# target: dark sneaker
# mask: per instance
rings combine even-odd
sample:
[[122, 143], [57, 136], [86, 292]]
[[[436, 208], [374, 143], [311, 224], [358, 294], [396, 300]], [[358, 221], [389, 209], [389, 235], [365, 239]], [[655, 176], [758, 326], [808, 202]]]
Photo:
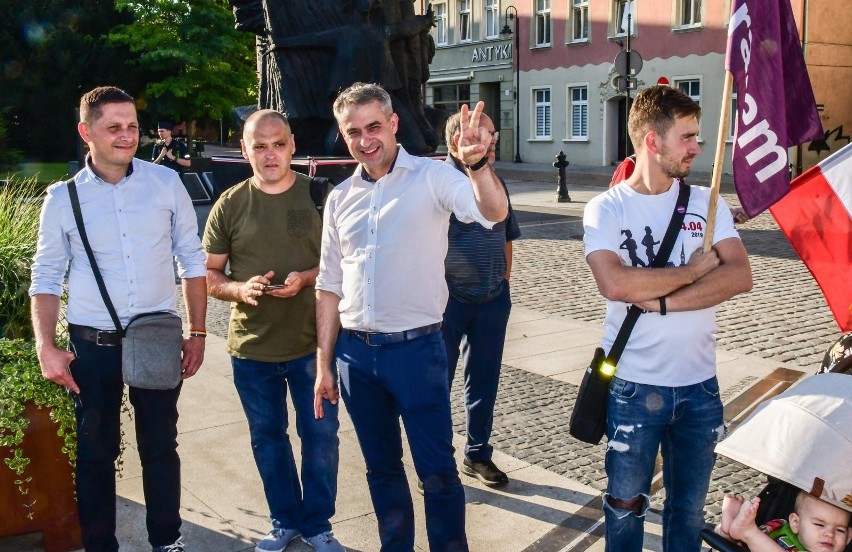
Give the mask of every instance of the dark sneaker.
[[300, 536], [300, 531], [296, 529], [288, 529], [275, 526], [262, 540], [258, 542], [255, 548], [255, 552], [281, 552], [287, 547], [290, 542]]
[[182, 538], [178, 538], [178, 540], [173, 544], [155, 547], [151, 548], [153, 552], [185, 552], [185, 546], [183, 542], [182, 543]]
[[487, 486], [492, 487], [496, 487], [504, 485], [508, 483], [508, 476], [503, 472], [490, 460], [483, 462], [475, 462], [465, 459], [460, 467], [460, 471], [464, 474], [478, 479]]

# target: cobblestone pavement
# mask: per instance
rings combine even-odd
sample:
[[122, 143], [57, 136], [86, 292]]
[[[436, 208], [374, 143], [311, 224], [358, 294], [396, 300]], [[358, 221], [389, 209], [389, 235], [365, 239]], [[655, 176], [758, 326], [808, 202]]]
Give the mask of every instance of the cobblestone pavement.
[[[501, 381], [494, 417], [494, 426], [491, 443], [496, 449], [511, 456], [603, 491], [606, 487], [604, 464], [605, 442], [595, 446], [582, 443], [568, 436], [567, 425], [577, 394], [577, 386], [504, 365], [501, 372]], [[765, 484], [765, 479], [759, 472], [720, 456], [712, 474], [706, 506], [709, 521], [717, 523], [723, 496], [727, 492], [735, 492], [750, 496], [756, 495]], [[465, 436], [462, 383], [460, 377], [453, 382], [452, 396], [454, 431]], [[729, 390], [723, 396], [723, 401], [738, 393], [757, 379], [752, 378]], [[663, 489], [652, 497], [652, 508], [661, 512], [664, 493]]]
[[[836, 339], [838, 331], [819, 289], [769, 214], [762, 214], [739, 229], [749, 254], [754, 278], [754, 290], [723, 304], [718, 311], [718, 347], [723, 350], [757, 355], [806, 372], [815, 372], [827, 347]], [[576, 386], [504, 365], [495, 415], [492, 444], [504, 453], [599, 489], [604, 489], [606, 484], [603, 460], [605, 445], [591, 446], [581, 444], [567, 435], [567, 423], [576, 395]], [[546, 215], [527, 214], [522, 229], [523, 237], [514, 244], [512, 291], [514, 304], [552, 315], [602, 324], [605, 308], [583, 256], [581, 219], [576, 212], [545, 209]], [[717, 521], [723, 492], [731, 491], [753, 496], [764, 484], [764, 478], [758, 472], [720, 457], [713, 474], [707, 501], [708, 520]], [[211, 298], [208, 309], [208, 332], [227, 336], [228, 304]], [[463, 397], [460, 370], [452, 389], [454, 430], [464, 435]], [[654, 496], [652, 508], [661, 509], [662, 491]], [[728, 397], [738, 393], [741, 388], [727, 390]], [[743, 389], [753, 382], [746, 380], [739, 385]], [[524, 205], [515, 205], [516, 210], [523, 211]], [[736, 199], [724, 193], [728, 201]]]

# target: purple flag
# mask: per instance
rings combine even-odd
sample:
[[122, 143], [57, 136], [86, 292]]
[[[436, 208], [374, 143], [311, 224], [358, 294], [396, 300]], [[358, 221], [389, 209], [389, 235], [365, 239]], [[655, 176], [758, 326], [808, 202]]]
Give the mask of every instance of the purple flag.
[[745, 211], [753, 217], [783, 197], [790, 189], [787, 148], [820, 138], [824, 136], [789, 0], [735, 0], [729, 25], [726, 67], [733, 75], [737, 93], [737, 112], [733, 146], [733, 166], [736, 190]]

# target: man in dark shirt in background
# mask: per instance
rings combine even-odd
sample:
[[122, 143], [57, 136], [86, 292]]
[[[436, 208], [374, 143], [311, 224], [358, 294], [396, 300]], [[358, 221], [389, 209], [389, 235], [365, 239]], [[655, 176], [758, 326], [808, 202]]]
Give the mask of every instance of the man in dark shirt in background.
[[155, 145], [152, 152], [152, 159], [153, 163], [162, 165], [170, 168], [180, 173], [182, 173], [191, 166], [187, 145], [183, 142], [172, 137], [173, 125], [164, 121], [158, 124], [158, 133], [159, 139]]
[[[451, 214], [448, 236], [449, 247], [445, 263], [445, 272], [449, 293], [448, 303], [443, 318], [443, 335], [447, 352], [450, 385], [453, 379], [461, 348], [463, 352], [464, 384], [467, 441], [465, 447], [465, 458], [460, 468], [461, 473], [477, 478], [488, 486], [501, 486], [508, 482], [507, 476], [492, 461], [492, 447], [489, 443], [493, 422], [493, 415], [499, 381], [505, 335], [511, 308], [509, 281], [512, 257], [512, 240], [520, 238], [520, 229], [510, 203], [508, 218], [488, 230], [477, 222], [463, 223]], [[446, 140], [449, 152], [446, 162], [464, 173], [462, 163], [457, 159], [461, 117], [457, 112], [447, 121]], [[490, 117], [483, 114], [478, 125], [490, 132], [491, 140], [487, 153], [489, 166], [494, 163], [498, 134]]]

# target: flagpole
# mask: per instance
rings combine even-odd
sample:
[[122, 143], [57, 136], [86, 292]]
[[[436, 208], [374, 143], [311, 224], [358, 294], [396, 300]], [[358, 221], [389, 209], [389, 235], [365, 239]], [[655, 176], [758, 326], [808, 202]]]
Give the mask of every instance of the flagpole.
[[733, 86], [733, 74], [726, 69], [723, 89], [719, 127], [711, 181], [711, 193], [708, 210], [703, 251], [708, 252], [712, 247], [718, 199], [720, 191], [721, 177], [725, 147], [728, 131], [728, 125], [730, 110], [730, 99]]

